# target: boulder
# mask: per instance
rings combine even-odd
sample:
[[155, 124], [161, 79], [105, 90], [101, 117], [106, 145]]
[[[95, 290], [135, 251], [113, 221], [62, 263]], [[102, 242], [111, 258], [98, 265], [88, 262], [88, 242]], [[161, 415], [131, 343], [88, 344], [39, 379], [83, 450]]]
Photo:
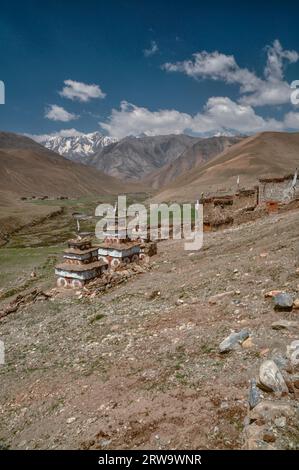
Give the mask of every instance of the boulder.
[[238, 344], [242, 344], [249, 336], [249, 332], [246, 330], [242, 330], [239, 332], [234, 332], [232, 333], [220, 343], [219, 348], [220, 353], [226, 353], [230, 351], [235, 348]]
[[249, 416], [250, 421], [258, 421], [264, 423], [274, 422], [274, 420], [283, 416], [286, 418], [291, 418], [295, 416], [296, 412], [294, 408], [290, 403], [281, 401], [277, 401], [264, 400], [259, 403], [255, 408], [250, 411]]
[[282, 311], [291, 311], [293, 307], [293, 299], [291, 295], [287, 293], [284, 292], [279, 294], [274, 297], [274, 306], [275, 310]]
[[248, 399], [250, 409], [252, 409], [261, 401], [261, 397], [260, 390], [257, 388], [255, 379], [252, 379], [250, 382], [249, 396]]
[[279, 369], [276, 364], [273, 360], [266, 360], [261, 364], [259, 374], [259, 386], [266, 391], [274, 392], [280, 395], [288, 393], [288, 389], [284, 379]]

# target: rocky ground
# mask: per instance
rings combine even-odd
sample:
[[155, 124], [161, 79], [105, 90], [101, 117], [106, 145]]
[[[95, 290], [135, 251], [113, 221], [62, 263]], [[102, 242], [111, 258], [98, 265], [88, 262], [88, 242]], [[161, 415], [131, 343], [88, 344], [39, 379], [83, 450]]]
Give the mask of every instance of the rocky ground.
[[[50, 291], [52, 297], [38, 296], [31, 302], [21, 304], [17, 310], [2, 318], [0, 325], [0, 337], [5, 343], [6, 363], [0, 367], [1, 392], [0, 403], [0, 444], [3, 448], [32, 449], [77, 448], [92, 449], [182, 449], [299, 448], [296, 360], [293, 342], [299, 338], [299, 310], [290, 306], [281, 310], [274, 309], [274, 300], [268, 292], [275, 290], [287, 292], [295, 299], [299, 298], [298, 255], [298, 233], [299, 211], [290, 211], [216, 233], [205, 234], [203, 249], [197, 252], [186, 252], [181, 241], [165, 241], [158, 244], [158, 255], [151, 259], [151, 266], [127, 273], [125, 281], [98, 294]], [[47, 288], [55, 282], [51, 269], [47, 281]], [[241, 336], [231, 337], [223, 346], [223, 341], [233, 332], [242, 332]]]

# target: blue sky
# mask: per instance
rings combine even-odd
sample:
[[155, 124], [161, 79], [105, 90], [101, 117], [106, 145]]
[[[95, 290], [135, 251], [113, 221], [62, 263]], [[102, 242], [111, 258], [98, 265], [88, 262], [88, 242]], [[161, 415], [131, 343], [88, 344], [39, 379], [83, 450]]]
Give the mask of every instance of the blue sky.
[[6, 89], [6, 104], [0, 106], [0, 129], [37, 135], [64, 132], [91, 132], [96, 130], [120, 138], [127, 134], [185, 132], [199, 135], [227, 128], [246, 133], [267, 130], [299, 129], [299, 109], [290, 102], [289, 83], [299, 78], [299, 6], [290, 1], [253, 2], [228, 1], [216, 2], [151, 0], [79, 1], [55, 0], [19, 2], [12, 0], [1, 5], [0, 24], [0, 80], [4, 81]]

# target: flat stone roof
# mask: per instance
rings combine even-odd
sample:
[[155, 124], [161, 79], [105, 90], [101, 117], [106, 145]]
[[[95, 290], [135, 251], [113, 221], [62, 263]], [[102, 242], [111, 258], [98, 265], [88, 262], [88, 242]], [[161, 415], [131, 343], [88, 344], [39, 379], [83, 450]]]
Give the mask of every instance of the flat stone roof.
[[259, 179], [259, 182], [264, 183], [268, 183], [266, 182], [272, 183], [270, 182], [277, 183], [282, 182], [293, 179], [294, 175], [295, 174], [292, 174], [288, 175], [280, 177], [263, 177]]
[[63, 253], [68, 254], [75, 254], [82, 255], [91, 253], [98, 250], [98, 246], [94, 246], [88, 249], [82, 250], [74, 248], [69, 248], [65, 249]]
[[112, 249], [120, 251], [126, 250], [131, 248], [135, 246], [139, 246], [142, 244], [139, 242], [128, 242], [124, 243], [120, 242], [121, 243], [104, 243], [99, 245], [98, 248]]
[[64, 271], [75, 272], [83, 272], [90, 271], [94, 269], [99, 268], [103, 266], [107, 266], [109, 264], [103, 261], [98, 261], [96, 262], [79, 265], [68, 263], [62, 263], [55, 266], [55, 269], [59, 269]]

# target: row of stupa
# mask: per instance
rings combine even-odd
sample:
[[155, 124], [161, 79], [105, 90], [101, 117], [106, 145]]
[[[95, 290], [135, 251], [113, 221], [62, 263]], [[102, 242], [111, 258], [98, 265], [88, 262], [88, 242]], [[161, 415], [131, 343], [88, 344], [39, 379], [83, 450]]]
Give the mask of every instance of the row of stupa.
[[57, 277], [57, 286], [65, 288], [70, 287], [77, 289], [82, 288], [87, 282], [104, 274], [110, 269], [117, 269], [127, 265], [133, 262], [137, 262], [145, 256], [141, 249], [141, 241], [132, 241], [128, 236], [126, 230], [118, 230], [118, 227], [122, 226], [122, 221], [117, 217], [116, 227], [112, 230], [107, 227], [105, 236], [103, 242], [99, 245], [93, 247], [91, 238], [88, 236], [83, 237], [78, 234], [76, 238], [68, 241], [68, 245], [63, 254], [63, 262], [55, 266], [55, 273]]

